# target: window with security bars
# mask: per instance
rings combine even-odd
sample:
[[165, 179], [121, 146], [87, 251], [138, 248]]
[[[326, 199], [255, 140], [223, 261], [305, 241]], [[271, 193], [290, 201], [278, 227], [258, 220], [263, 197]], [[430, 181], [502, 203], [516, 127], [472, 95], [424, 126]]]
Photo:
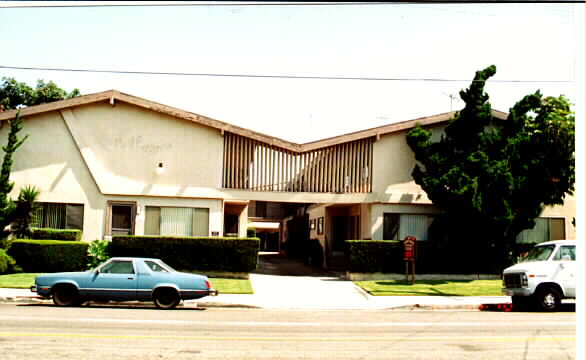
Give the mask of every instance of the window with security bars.
[[146, 206], [145, 213], [145, 235], [182, 236], [209, 236], [209, 208], [164, 207]]
[[41, 202], [37, 204], [37, 209], [34, 211], [32, 221], [32, 227], [62, 229], [74, 229], [83, 230], [84, 204], [51, 203]]
[[558, 240], [565, 239], [565, 218], [550, 218], [540, 217], [535, 220], [535, 226], [531, 229], [524, 230], [517, 236], [516, 243], [524, 244], [539, 243], [552, 240]]

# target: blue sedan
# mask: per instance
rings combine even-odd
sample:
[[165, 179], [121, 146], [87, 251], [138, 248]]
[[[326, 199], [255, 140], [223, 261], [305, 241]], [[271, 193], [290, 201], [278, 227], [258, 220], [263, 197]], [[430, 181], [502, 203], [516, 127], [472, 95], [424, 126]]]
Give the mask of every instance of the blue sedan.
[[53, 302], [59, 306], [76, 306], [87, 300], [108, 301], [112, 300], [119, 301], [153, 301], [158, 308], [165, 309], [171, 309], [177, 306], [181, 300], [197, 299], [207, 296], [216, 296], [219, 292], [213, 289], [207, 276], [178, 272], [159, 259], [149, 258], [112, 258], [93, 270], [82, 272], [70, 272], [46, 274], [37, 276], [32, 291], [45, 298], [53, 298]]

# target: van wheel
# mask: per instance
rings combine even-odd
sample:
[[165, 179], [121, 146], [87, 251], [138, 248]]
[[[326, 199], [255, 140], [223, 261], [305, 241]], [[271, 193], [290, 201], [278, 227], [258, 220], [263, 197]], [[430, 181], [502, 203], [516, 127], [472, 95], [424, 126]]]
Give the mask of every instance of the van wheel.
[[57, 285], [52, 289], [53, 297], [53, 301], [55, 305], [60, 306], [76, 306], [80, 304], [78, 292], [74, 286], [70, 285], [62, 284], [64, 285]]
[[181, 299], [179, 295], [175, 289], [167, 288], [159, 289], [155, 292], [153, 299], [155, 304], [157, 308], [162, 309], [172, 309], [176, 307], [179, 303]]
[[557, 289], [548, 287], [549, 288], [544, 288], [539, 290], [536, 295], [536, 304], [539, 310], [548, 311], [554, 311], [560, 308], [561, 302], [561, 295]]

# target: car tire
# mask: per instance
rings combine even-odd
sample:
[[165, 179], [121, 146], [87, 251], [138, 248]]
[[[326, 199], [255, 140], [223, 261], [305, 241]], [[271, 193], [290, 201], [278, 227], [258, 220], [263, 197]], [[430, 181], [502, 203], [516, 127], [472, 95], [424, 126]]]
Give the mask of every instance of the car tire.
[[547, 311], [554, 311], [558, 310], [561, 304], [561, 295], [559, 291], [551, 287], [546, 287], [548, 288], [543, 288], [538, 291], [535, 296], [535, 302], [538, 310]]
[[181, 299], [178, 293], [175, 289], [167, 288], [161, 289], [156, 289], [153, 299], [155, 304], [157, 308], [166, 310], [175, 308], [179, 303]]
[[80, 304], [78, 291], [76, 287], [72, 285], [56, 285], [52, 290], [52, 295], [54, 304], [58, 306], [76, 306]]

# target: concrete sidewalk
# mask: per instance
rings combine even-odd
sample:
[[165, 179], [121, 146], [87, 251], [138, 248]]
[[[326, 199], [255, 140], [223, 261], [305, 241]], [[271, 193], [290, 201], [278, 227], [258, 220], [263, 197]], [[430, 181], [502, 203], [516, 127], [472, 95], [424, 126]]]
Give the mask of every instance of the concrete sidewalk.
[[[461, 309], [474, 310], [483, 305], [503, 304], [510, 303], [510, 297], [504, 296], [476, 297], [450, 296], [372, 296], [365, 292], [350, 281], [344, 280], [334, 276], [294, 276], [251, 273], [250, 278], [254, 292], [250, 295], [222, 294], [215, 297], [207, 297], [202, 299], [185, 301], [186, 305], [196, 305], [200, 307], [230, 307], [276, 309], [331, 310], [375, 310], [412, 308], [435, 309]], [[40, 300], [32, 298], [37, 295], [26, 289], [0, 289], [0, 302], [39, 302]], [[41, 301], [51, 303], [49, 299]]]

